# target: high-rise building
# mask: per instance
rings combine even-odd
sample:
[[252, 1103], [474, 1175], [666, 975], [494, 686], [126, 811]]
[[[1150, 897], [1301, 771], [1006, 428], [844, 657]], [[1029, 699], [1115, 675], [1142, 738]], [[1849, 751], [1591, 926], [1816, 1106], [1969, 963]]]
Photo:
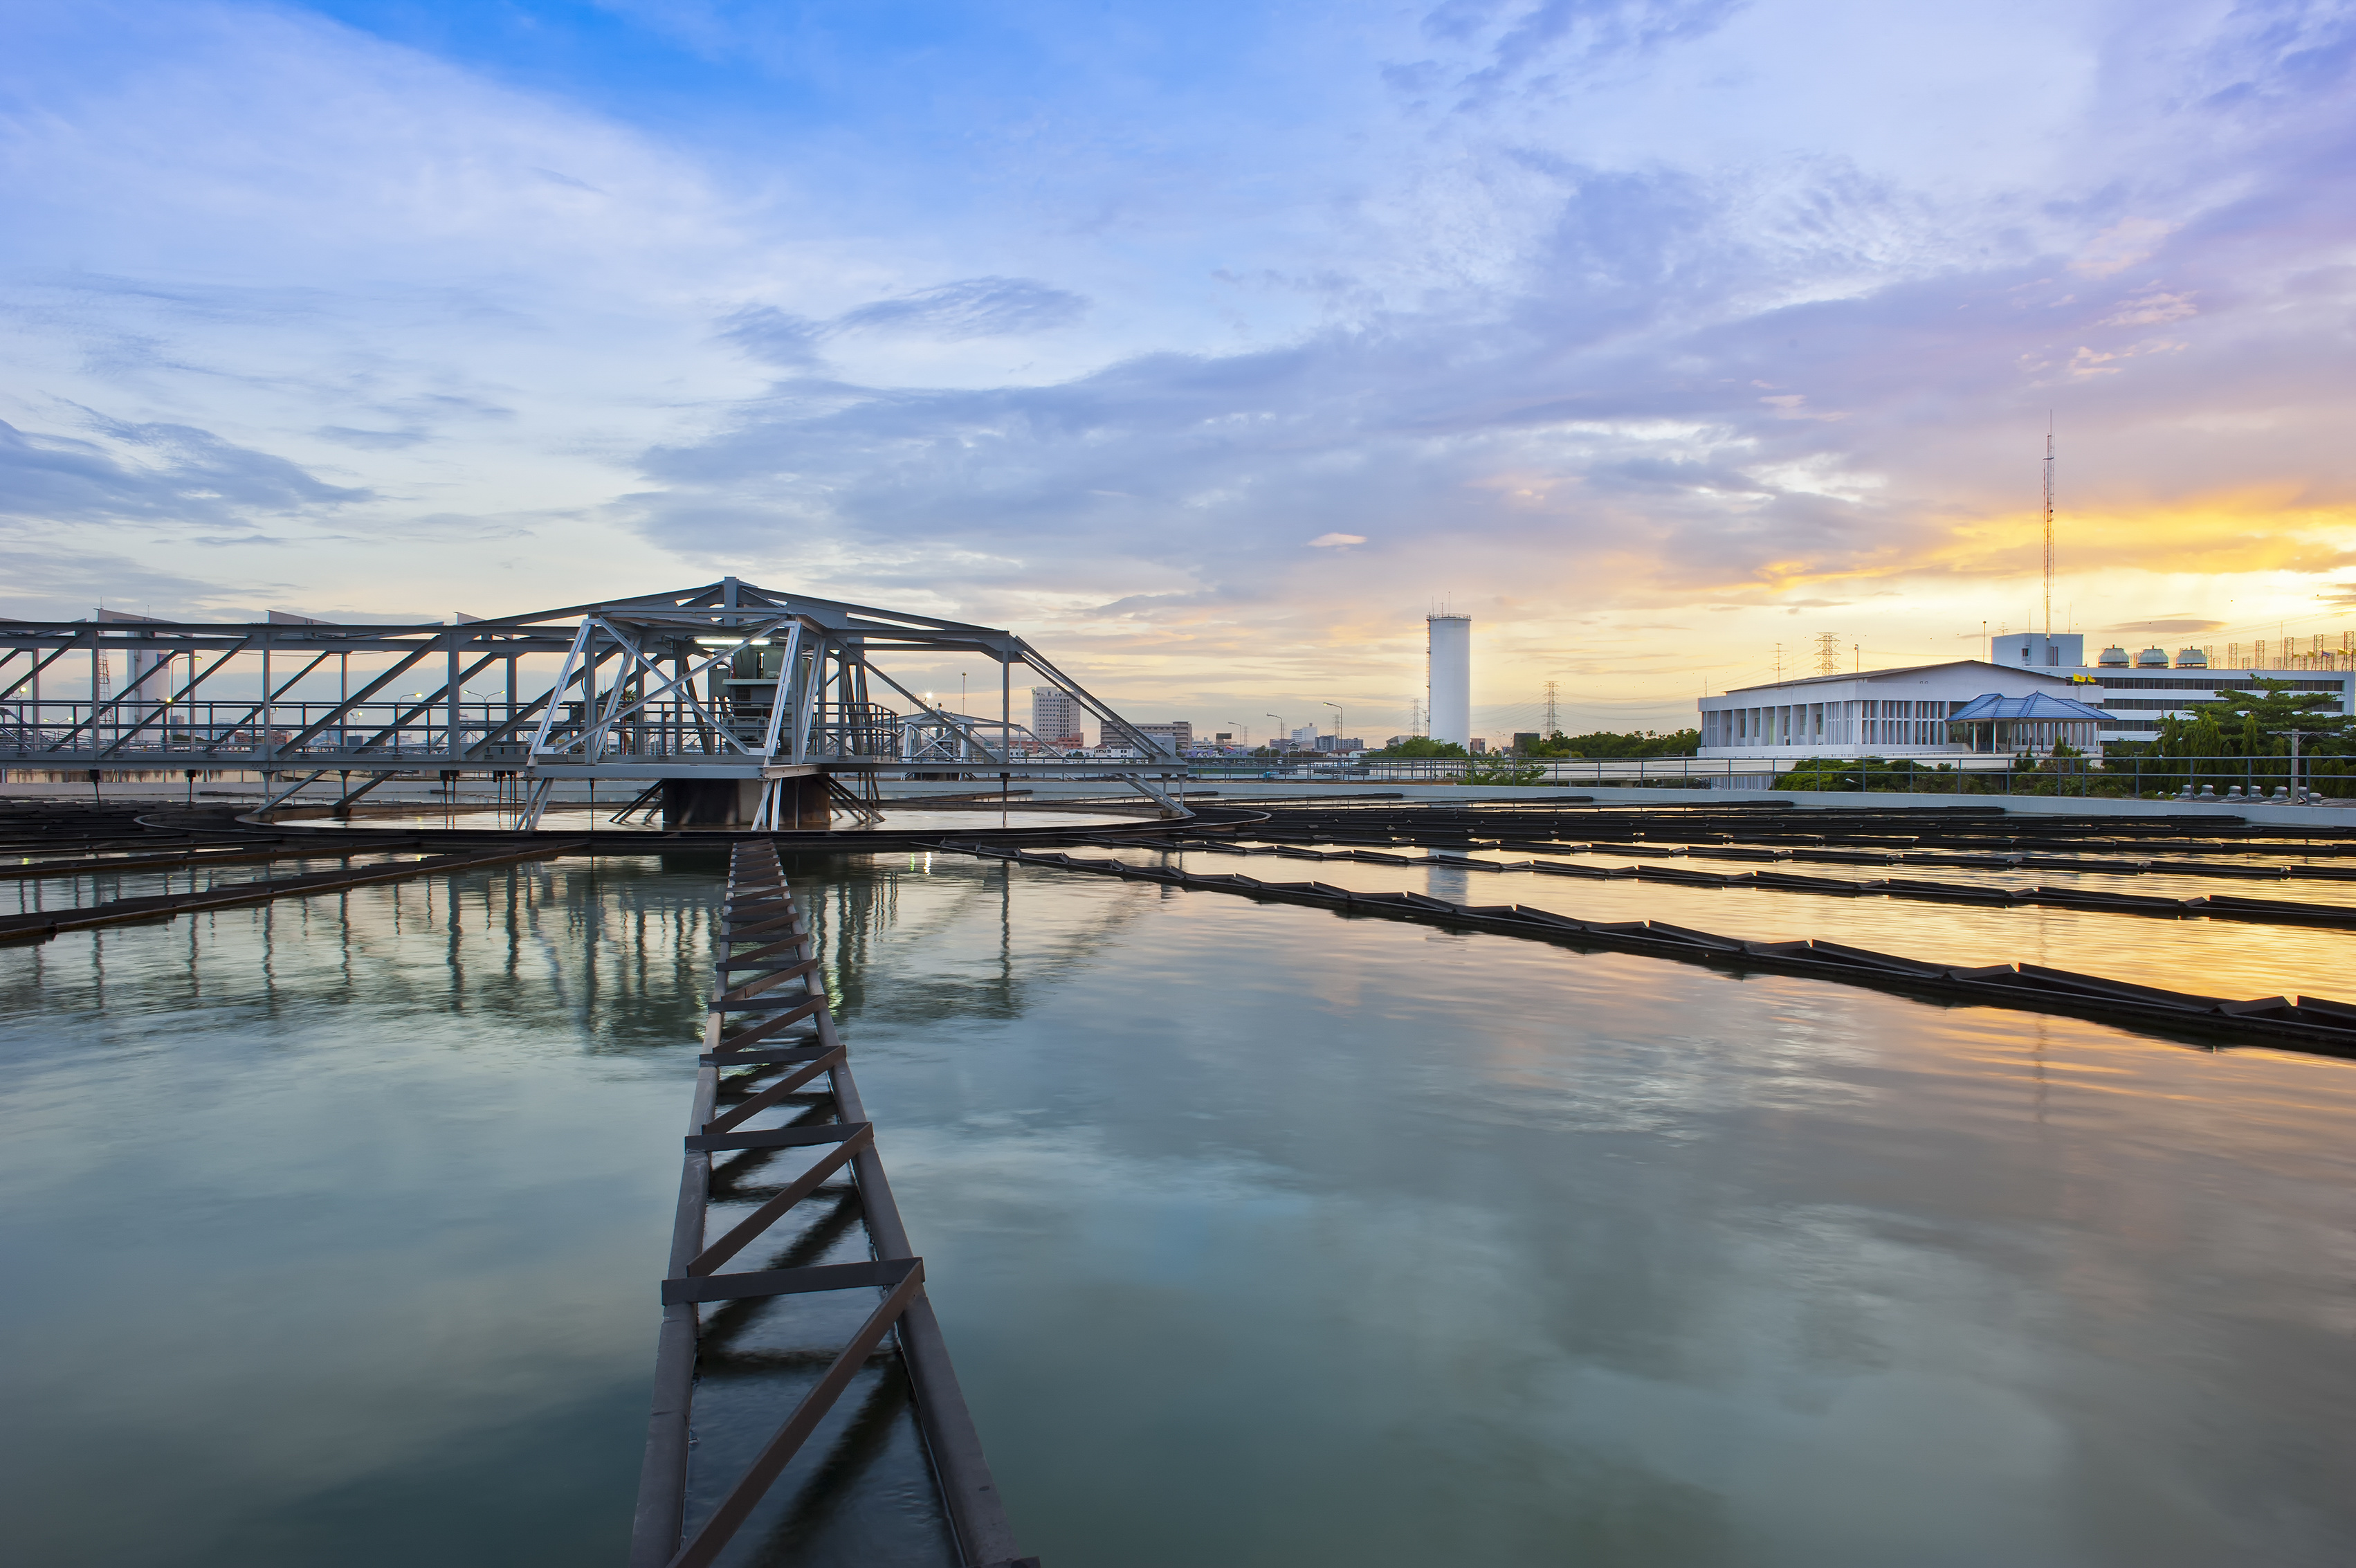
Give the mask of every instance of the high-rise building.
[[1032, 691], [1033, 714], [1031, 727], [1033, 735], [1044, 743], [1060, 747], [1077, 747], [1085, 746], [1084, 711], [1074, 698], [1058, 689], [1051, 687], [1033, 687]]
[[1472, 617], [1458, 615], [1428, 615], [1429, 737], [1435, 741], [1466, 745], [1471, 741], [1470, 703]]

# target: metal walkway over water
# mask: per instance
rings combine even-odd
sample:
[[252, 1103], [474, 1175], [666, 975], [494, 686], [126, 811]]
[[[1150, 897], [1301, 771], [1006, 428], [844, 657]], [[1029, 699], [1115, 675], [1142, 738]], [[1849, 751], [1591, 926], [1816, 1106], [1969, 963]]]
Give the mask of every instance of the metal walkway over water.
[[[909, 1245], [824, 989], [813, 935], [784, 877], [774, 845], [762, 841], [734, 851], [717, 942], [710, 1007], [690, 1121], [663, 1310], [654, 1401], [630, 1560], [633, 1568], [704, 1568], [721, 1558], [861, 1372], [894, 1339], [962, 1568], [1018, 1568], [1016, 1548], [924, 1285], [924, 1263]], [[855, 1293], [874, 1304], [750, 1455], [729, 1453], [723, 1437], [694, 1435], [699, 1373], [708, 1359], [729, 1354], [729, 1330], [702, 1322], [704, 1306], [826, 1293]], [[728, 1267], [765, 1248], [793, 1257], [798, 1207], [821, 1196], [854, 1203], [872, 1256], [865, 1262]], [[709, 1237], [717, 1155], [749, 1165], [776, 1155], [808, 1156], [808, 1163], [716, 1239]], [[722, 1173], [731, 1196], [744, 1196], [742, 1169]], [[712, 1466], [732, 1472], [698, 1482]]]

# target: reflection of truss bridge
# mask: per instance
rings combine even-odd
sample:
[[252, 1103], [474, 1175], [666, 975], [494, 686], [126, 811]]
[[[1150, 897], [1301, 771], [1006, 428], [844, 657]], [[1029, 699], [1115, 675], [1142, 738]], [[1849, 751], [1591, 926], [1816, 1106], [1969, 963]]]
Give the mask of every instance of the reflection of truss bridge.
[[[1105, 778], [1168, 803], [1160, 781], [1183, 777], [1183, 764], [1009, 631], [764, 589], [730, 578], [699, 588], [451, 625], [380, 626], [323, 622], [274, 614], [268, 622], [224, 625], [157, 621], [102, 612], [96, 620], [0, 623], [0, 764], [30, 768], [244, 769], [288, 778], [292, 790], [333, 773], [346, 780], [345, 805], [393, 773], [520, 774], [531, 780], [532, 818], [559, 779], [640, 779], [676, 824], [823, 825], [831, 801], [873, 800], [875, 776], [912, 771], [988, 778]], [[1099, 720], [1107, 742], [1134, 750], [1134, 760], [1075, 757], [1040, 739], [1012, 719], [1012, 672], [1019, 664]], [[997, 717], [948, 713], [902, 682], [889, 667], [955, 653], [994, 660], [1001, 674]], [[123, 679], [109, 682], [109, 657], [126, 655]]]

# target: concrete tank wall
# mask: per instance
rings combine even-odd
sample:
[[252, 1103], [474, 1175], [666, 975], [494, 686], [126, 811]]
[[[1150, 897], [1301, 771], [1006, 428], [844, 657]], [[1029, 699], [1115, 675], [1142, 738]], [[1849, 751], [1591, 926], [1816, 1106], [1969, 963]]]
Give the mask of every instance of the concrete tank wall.
[[1438, 614], [1428, 618], [1429, 734], [1433, 740], [1468, 746], [1472, 736], [1470, 710], [1472, 617]]

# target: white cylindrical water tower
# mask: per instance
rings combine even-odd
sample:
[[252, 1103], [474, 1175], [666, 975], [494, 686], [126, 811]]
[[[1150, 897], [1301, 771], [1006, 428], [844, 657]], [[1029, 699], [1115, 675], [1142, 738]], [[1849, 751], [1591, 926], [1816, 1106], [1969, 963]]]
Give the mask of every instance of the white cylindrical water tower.
[[1469, 746], [1471, 736], [1470, 701], [1472, 617], [1463, 615], [1428, 615], [1429, 735], [1432, 740]]

